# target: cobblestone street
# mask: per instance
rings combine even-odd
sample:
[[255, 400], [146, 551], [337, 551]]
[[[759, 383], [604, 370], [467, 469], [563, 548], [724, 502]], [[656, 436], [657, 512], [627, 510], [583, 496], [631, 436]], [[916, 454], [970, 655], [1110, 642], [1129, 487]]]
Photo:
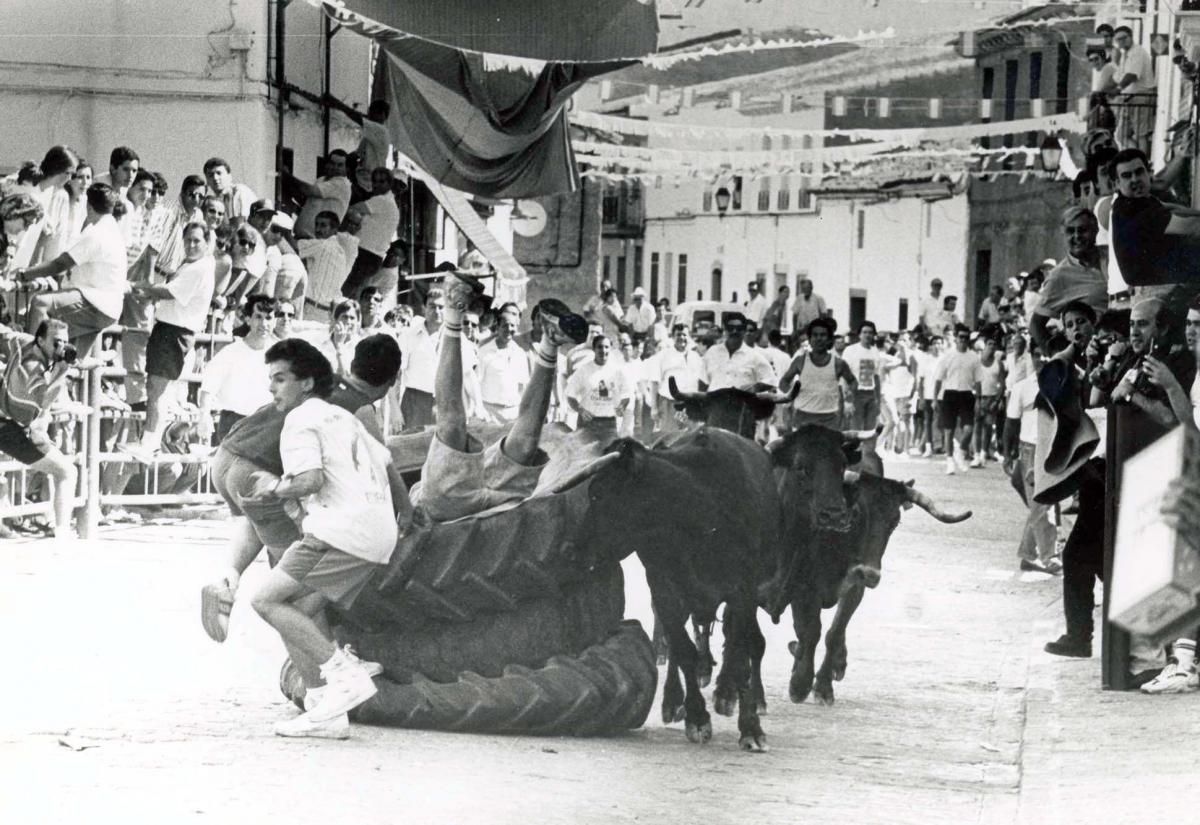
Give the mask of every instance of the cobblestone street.
[[[788, 702], [790, 616], [774, 627], [765, 618], [768, 755], [740, 753], [735, 720], [714, 716], [714, 739], [704, 747], [687, 743], [680, 724], [663, 727], [656, 707], [644, 728], [613, 739], [553, 739], [443, 734], [356, 726], [350, 741], [285, 741], [271, 736], [271, 722], [294, 713], [275, 685], [283, 650], [266, 626], [239, 600], [226, 644], [212, 644], [199, 625], [199, 587], [221, 564], [225, 523], [214, 519], [112, 529], [100, 541], [58, 546], [51, 542], [6, 542], [0, 552], [0, 606], [8, 665], [0, 721], [0, 821], [7, 823], [286, 823], [395, 822], [567, 823], [662, 822], [1013, 823], [1198, 821], [1187, 799], [1200, 755], [1200, 695], [1158, 697], [1101, 692], [1098, 660], [1057, 660], [1040, 650], [1061, 632], [1060, 579], [1014, 571], [1023, 509], [997, 467], [947, 478], [938, 462], [890, 462], [889, 476], [910, 478], [947, 507], [973, 509], [976, 517], [958, 526], [942, 526], [916, 508], [907, 512], [891, 543], [879, 589], [869, 591], [849, 631], [850, 663], [833, 707]], [[650, 625], [648, 594], [638, 564], [626, 562], [627, 615]], [[260, 562], [246, 575], [244, 594], [266, 570]]]

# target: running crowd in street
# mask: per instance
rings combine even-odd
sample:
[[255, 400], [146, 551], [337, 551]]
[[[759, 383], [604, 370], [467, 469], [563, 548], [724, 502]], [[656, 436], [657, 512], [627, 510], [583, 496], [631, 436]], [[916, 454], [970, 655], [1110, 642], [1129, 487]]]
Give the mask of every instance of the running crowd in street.
[[[376, 103], [355, 153], [331, 152], [318, 181], [287, 180], [296, 203], [290, 211], [255, 195], [222, 158], [210, 158], [170, 196], [170, 182], [143, 167], [137, 150], [118, 146], [100, 176], [68, 147], [57, 145], [7, 183], [0, 202], [4, 349], [0, 452], [52, 480], [53, 532], [70, 536], [76, 466], [51, 415], [70, 401], [72, 367], [119, 362], [124, 377], [106, 380], [103, 404], [124, 413], [143, 413], [101, 435], [130, 458], [101, 478], [106, 493], [149, 488], [149, 468], [175, 452], [211, 454], [212, 481], [236, 519], [227, 573], [204, 590], [205, 630], [223, 641], [240, 576], [265, 547], [273, 569], [252, 605], [281, 636], [307, 687], [306, 713], [277, 725], [280, 736], [348, 736], [347, 712], [374, 694], [379, 667], [334, 644], [323, 616], [329, 603], [347, 607], [419, 517], [445, 522], [530, 496], [548, 459], [540, 445], [544, 425], [557, 420], [600, 441], [623, 435], [648, 441], [686, 426], [672, 393], [745, 388], [799, 391], [758, 430], [762, 442], [806, 424], [863, 430], [879, 428], [877, 451], [888, 463], [932, 460], [954, 475], [998, 465], [1029, 512], [1015, 555], [1022, 571], [1062, 576], [1067, 631], [1045, 649], [1064, 657], [1092, 655], [1094, 581], [1102, 575], [1105, 518], [1113, 495], [1111, 448], [1047, 480], [1040, 468], [1046, 409], [1072, 403], [1123, 435], [1118, 449], [1130, 454], [1176, 425], [1195, 429], [1199, 407], [1200, 307], [1192, 290], [1165, 285], [1112, 287], [1116, 265], [1135, 284], [1146, 280], [1100, 240], [1101, 221], [1138, 219], [1126, 202], [1149, 197], [1147, 159], [1136, 149], [1089, 155], [1089, 173], [1120, 193], [1118, 204], [1091, 189], [1061, 216], [1065, 254], [994, 287], [971, 318], [960, 318], [957, 300], [934, 278], [912, 330], [881, 331], [869, 320], [841, 327], [809, 279], [769, 300], [757, 283], [741, 310], [687, 323], [636, 285], [626, 306], [607, 280], [577, 313], [557, 300], [491, 306], [479, 282], [448, 265], [440, 286], [397, 295], [406, 249], [397, 238], [402, 187], [379, 148], [386, 107]], [[1163, 650], [1136, 650], [1132, 674], [1148, 694], [1197, 690], [1194, 634]], [[408, 491], [385, 443], [389, 434], [434, 430], [420, 484]], [[174, 492], [192, 489], [200, 473], [181, 461], [170, 479]], [[233, 339], [209, 358], [198, 338], [215, 332]], [[507, 427], [505, 438], [484, 443], [478, 434], [483, 424]], [[1045, 376], [1053, 372], [1068, 391], [1048, 399]]]

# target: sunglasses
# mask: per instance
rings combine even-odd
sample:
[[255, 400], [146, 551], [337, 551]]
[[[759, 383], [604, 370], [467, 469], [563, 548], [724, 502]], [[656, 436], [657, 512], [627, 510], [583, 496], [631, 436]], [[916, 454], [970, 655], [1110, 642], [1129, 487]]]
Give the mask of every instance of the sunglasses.
[[278, 311], [274, 314], [276, 318], [294, 318], [296, 314], [295, 312]]
[[248, 248], [253, 248], [256, 246], [256, 242], [254, 239], [246, 238], [239, 238], [237, 241], [237, 245], [242, 246]]
[[726, 332], [729, 334], [740, 334], [746, 332], [746, 327], [738, 325], [730, 325], [726, 327]]

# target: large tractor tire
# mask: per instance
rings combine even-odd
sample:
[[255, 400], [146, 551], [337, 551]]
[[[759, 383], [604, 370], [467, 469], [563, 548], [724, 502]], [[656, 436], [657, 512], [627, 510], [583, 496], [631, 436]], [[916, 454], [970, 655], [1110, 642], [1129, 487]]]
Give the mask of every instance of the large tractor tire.
[[621, 567], [615, 564], [594, 574], [593, 580], [570, 587], [563, 595], [521, 602], [513, 611], [485, 616], [470, 622], [418, 626], [409, 631], [390, 628], [380, 632], [359, 633], [349, 626], [338, 629], [339, 640], [353, 645], [362, 659], [381, 663], [388, 678], [399, 684], [408, 684], [420, 677], [440, 683], [452, 682], [465, 670], [484, 677], [500, 677], [508, 665], [538, 667], [557, 654], [574, 655], [609, 638], [620, 626], [624, 609], [624, 581]]
[[458, 622], [467, 624], [482, 616], [512, 612], [525, 601], [562, 596], [566, 587], [592, 580], [597, 570], [613, 562], [589, 557], [585, 544], [572, 541], [573, 526], [582, 523], [589, 502], [586, 483], [559, 495], [528, 499], [518, 508], [476, 518], [441, 524], [420, 523], [398, 546], [391, 562], [360, 595], [346, 620], [365, 631], [382, 631], [389, 626], [408, 633], [418, 626]]
[[[506, 668], [500, 676], [488, 678], [471, 672], [462, 673], [454, 683], [439, 683], [420, 677], [405, 686], [384, 677], [377, 677], [378, 694], [351, 714], [357, 722], [401, 727], [466, 732], [588, 736], [614, 733], [642, 726], [651, 711], [657, 684], [657, 668], [649, 639], [638, 621], [626, 621], [606, 642], [589, 647], [577, 656], [557, 655], [535, 669], [513, 665]], [[294, 668], [286, 668], [280, 679], [285, 694], [301, 705], [304, 691]]]

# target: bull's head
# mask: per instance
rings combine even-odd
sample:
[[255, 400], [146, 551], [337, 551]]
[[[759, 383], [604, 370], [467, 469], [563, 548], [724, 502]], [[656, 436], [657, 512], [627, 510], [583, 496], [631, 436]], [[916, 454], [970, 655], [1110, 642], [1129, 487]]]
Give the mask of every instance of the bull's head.
[[847, 473], [846, 493], [854, 508], [853, 526], [847, 538], [851, 543], [851, 563], [841, 587], [843, 592], [854, 587], [874, 588], [880, 583], [883, 556], [891, 536], [900, 521], [902, 511], [916, 505], [943, 523], [957, 523], [971, 517], [972, 512], [952, 513], [945, 512], [927, 495], [915, 489], [913, 480], [902, 482], [866, 474]]
[[784, 393], [769, 384], [756, 384], [748, 388], [726, 388], [705, 392], [684, 392], [680, 391], [673, 376], [667, 380], [670, 394], [691, 420], [705, 423], [710, 426], [735, 432], [747, 438], [754, 439], [756, 422], [770, 417], [778, 404], [790, 403], [799, 392], [800, 384], [796, 381], [789, 393]]
[[767, 448], [776, 469], [784, 509], [789, 518], [788, 533], [797, 539], [812, 528], [844, 532], [850, 527], [850, 513], [842, 488], [848, 467], [861, 459], [861, 443], [875, 436], [875, 430], [840, 432], [816, 425], [804, 425], [793, 432], [769, 444]]

